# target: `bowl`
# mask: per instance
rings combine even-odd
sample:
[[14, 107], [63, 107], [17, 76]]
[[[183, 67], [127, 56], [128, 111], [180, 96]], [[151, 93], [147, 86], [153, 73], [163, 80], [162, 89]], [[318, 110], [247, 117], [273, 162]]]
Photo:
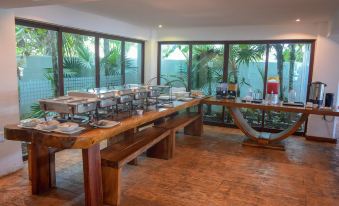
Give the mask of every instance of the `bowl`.
[[29, 119], [21, 120], [20, 123], [23, 127], [34, 127], [38, 125], [38, 124], [42, 122], [40, 119], [34, 118]]
[[143, 115], [143, 110], [136, 110], [137, 114], [139, 115]]
[[78, 128], [79, 126], [79, 124], [71, 122], [66, 122], [58, 125], [58, 129], [63, 132], [69, 132], [74, 130]]

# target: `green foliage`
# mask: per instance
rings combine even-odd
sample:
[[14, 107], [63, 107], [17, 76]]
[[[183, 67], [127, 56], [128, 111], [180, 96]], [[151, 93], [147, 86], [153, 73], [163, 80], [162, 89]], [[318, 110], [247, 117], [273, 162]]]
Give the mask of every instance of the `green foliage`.
[[[262, 59], [262, 58], [265, 53], [266, 47], [265, 45], [257, 44], [259, 45], [253, 44], [235, 44], [230, 46], [229, 60], [230, 70], [228, 74], [228, 82], [233, 83], [238, 83], [239, 69], [240, 64], [244, 64], [248, 65], [252, 62], [257, 62]], [[246, 84], [245, 83], [242, 79], [243, 84], [242, 85]]]
[[221, 45], [194, 45], [193, 49], [192, 62], [192, 89], [202, 89], [208, 95], [212, 95], [216, 83], [223, 81], [223, 65], [224, 47]]
[[41, 110], [39, 103], [33, 103], [31, 106], [31, 113], [29, 114], [29, 118], [40, 118], [44, 117], [45, 113], [43, 110]]

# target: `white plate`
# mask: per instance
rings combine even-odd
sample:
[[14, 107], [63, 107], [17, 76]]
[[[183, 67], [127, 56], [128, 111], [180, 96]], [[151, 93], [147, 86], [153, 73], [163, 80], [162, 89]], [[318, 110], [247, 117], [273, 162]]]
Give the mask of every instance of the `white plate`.
[[36, 128], [35, 127], [34, 125], [34, 127], [30, 127], [24, 126], [20, 124], [16, 126], [20, 127], [19, 128], [32, 129]]
[[187, 102], [193, 100], [193, 98], [182, 98], [179, 100]]
[[114, 121], [104, 120], [109, 124], [102, 126], [94, 124], [93, 126], [97, 127], [98, 128], [111, 128], [120, 124], [120, 122]]
[[53, 130], [53, 132], [55, 132], [65, 134], [73, 134], [78, 133], [86, 129], [87, 128], [82, 127], [79, 127], [75, 128], [75, 129], [71, 131], [67, 131], [66, 133], [66, 131], [62, 131], [59, 129], [58, 128]]
[[39, 131], [46, 132], [51, 132], [55, 130], [56, 129], [49, 129], [51, 130], [45, 129], [43, 129], [36, 127], [34, 129]]

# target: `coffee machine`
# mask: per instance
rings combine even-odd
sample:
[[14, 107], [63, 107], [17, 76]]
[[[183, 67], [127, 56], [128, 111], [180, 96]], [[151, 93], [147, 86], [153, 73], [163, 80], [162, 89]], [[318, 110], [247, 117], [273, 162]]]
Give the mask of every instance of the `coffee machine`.
[[317, 104], [319, 106], [323, 105], [325, 92], [325, 87], [328, 86], [324, 83], [319, 81], [315, 82], [312, 82], [310, 86], [309, 101], [313, 103], [313, 104]]

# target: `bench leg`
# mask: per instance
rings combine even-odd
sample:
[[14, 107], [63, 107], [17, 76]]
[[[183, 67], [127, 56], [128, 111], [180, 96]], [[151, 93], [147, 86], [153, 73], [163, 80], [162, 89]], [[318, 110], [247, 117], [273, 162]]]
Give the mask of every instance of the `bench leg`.
[[175, 132], [171, 132], [171, 134], [162, 140], [158, 143], [153, 146], [149, 149], [147, 151], [147, 156], [153, 158], [165, 159], [167, 160], [172, 158], [173, 156], [174, 146], [175, 142]]
[[115, 205], [115, 206], [120, 204], [121, 186], [121, 168], [117, 168], [105, 167], [103, 165], [102, 169], [103, 195], [104, 203], [110, 205]]
[[130, 165], [132, 165], [137, 166], [138, 164], [138, 157], [136, 157], [136, 158], [129, 162], [127, 163]]
[[188, 125], [184, 128], [184, 133], [188, 135], [197, 136], [201, 136], [203, 131], [203, 126], [202, 117], [200, 117]]
[[[128, 130], [124, 132], [124, 137], [127, 137], [136, 133], [137, 132], [137, 128], [133, 128], [133, 129]], [[138, 165], [138, 161], [137, 156], [136, 158], [129, 162], [128, 164], [136, 166]]]

